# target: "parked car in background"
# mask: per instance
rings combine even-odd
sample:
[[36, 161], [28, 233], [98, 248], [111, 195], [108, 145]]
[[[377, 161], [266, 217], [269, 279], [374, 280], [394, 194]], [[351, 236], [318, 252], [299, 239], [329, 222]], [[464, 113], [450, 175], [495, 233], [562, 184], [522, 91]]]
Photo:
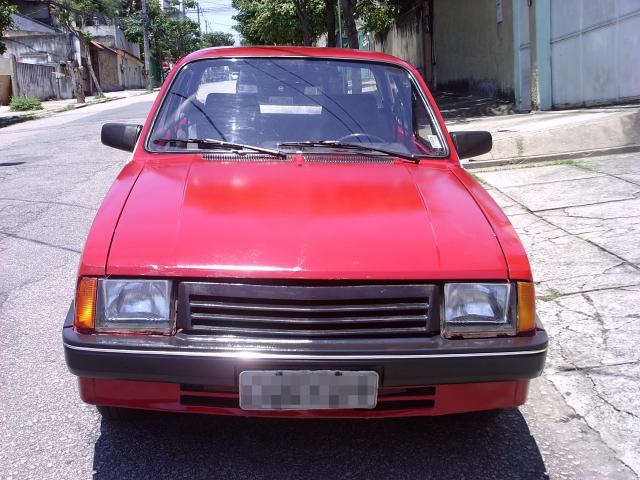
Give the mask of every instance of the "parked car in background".
[[509, 221], [487, 192], [461, 167], [459, 159], [488, 152], [492, 139], [487, 132], [448, 133], [435, 103], [418, 72], [408, 63], [384, 54], [336, 49], [243, 47], [201, 50], [184, 58], [170, 73], [144, 125], [106, 124], [102, 130], [102, 143], [134, 153], [104, 200], [88, 236], [79, 269], [76, 295], [63, 327], [64, 350], [70, 371], [79, 377], [81, 399], [98, 406], [103, 415], [117, 417], [134, 409], [230, 415], [306, 417], [379, 417], [436, 415], [515, 407], [525, 402], [529, 380], [541, 374], [545, 362], [547, 335], [535, 316], [533, 279], [525, 251]]

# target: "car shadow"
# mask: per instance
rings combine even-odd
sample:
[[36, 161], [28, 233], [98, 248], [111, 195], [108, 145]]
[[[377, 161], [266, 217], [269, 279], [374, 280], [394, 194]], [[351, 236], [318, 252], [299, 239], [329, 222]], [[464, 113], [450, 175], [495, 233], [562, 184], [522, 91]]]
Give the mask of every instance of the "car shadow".
[[503, 411], [498, 417], [491, 419], [470, 415], [382, 420], [285, 420], [165, 414], [147, 414], [132, 423], [122, 423], [102, 419], [100, 436], [95, 446], [94, 461], [94, 479], [191, 479], [238, 478], [369, 479], [386, 478], [409, 479], [543, 479], [548, 478], [542, 457], [523, 417], [517, 409]]

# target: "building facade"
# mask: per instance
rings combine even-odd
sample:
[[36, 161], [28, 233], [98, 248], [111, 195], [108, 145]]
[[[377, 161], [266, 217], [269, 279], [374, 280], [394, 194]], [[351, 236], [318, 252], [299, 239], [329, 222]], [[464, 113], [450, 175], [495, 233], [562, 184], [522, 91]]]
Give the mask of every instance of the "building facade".
[[[54, 98], [73, 98], [72, 65], [82, 65], [85, 94], [91, 94], [97, 91], [91, 80], [85, 56], [80, 54], [81, 48], [79, 40], [71, 33], [60, 30], [56, 26], [55, 16], [49, 15], [47, 5], [37, 2], [22, 0], [18, 5], [22, 10], [40, 18], [40, 20], [22, 13], [12, 15], [12, 26], [4, 32], [3, 39], [7, 49], [4, 55], [2, 79], [0, 78], [1, 101], [6, 104], [12, 95], [27, 95], [39, 97], [44, 100]], [[92, 16], [83, 31], [91, 35], [89, 46], [93, 69], [103, 91], [111, 91], [143, 87], [143, 63], [140, 59], [140, 45], [127, 41], [122, 31], [111, 19]]]
[[375, 48], [407, 59], [420, 68], [431, 87], [438, 90], [449, 90], [512, 100], [519, 111], [621, 103], [640, 99], [640, 0], [429, 0], [416, 3], [414, 8], [397, 20], [388, 33], [376, 36]]

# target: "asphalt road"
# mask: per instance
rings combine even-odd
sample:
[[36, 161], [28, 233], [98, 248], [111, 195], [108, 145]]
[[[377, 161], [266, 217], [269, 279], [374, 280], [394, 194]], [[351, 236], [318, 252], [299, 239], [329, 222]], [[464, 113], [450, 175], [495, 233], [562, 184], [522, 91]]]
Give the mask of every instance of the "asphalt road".
[[374, 421], [331, 421], [275, 420], [148, 414], [131, 424], [104, 421], [95, 410], [79, 401], [75, 378], [66, 371], [59, 332], [73, 294], [74, 274], [87, 230], [105, 192], [129, 156], [99, 144], [100, 125], [108, 121], [142, 122], [151, 105], [150, 97], [143, 96], [87, 108], [0, 129], [0, 358], [0, 478], [77, 479], [278, 478], [521, 479], [560, 478], [636, 478], [613, 452], [545, 377], [534, 382], [528, 407], [504, 412], [494, 420], [466, 415], [448, 417]]

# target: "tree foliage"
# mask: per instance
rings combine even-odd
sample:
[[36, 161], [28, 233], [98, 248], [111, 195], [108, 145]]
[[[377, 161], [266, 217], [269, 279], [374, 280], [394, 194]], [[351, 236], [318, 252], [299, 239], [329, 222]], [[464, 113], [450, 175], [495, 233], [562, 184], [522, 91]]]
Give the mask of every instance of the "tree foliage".
[[[239, 13], [232, 18], [237, 22], [236, 29], [243, 37], [243, 44], [282, 45], [291, 45], [310, 44], [325, 32], [328, 36], [327, 43], [331, 46], [336, 44], [335, 29], [331, 26], [337, 19], [337, 2], [333, 0], [233, 0], [232, 5]], [[368, 32], [386, 32], [400, 13], [415, 4], [415, 0], [341, 0], [342, 10], [343, 32], [351, 48], [358, 48], [357, 40], [356, 23]]]
[[218, 31], [213, 32], [202, 35], [200, 43], [201, 48], [205, 48], [223, 46], [231, 46], [235, 44], [235, 40], [232, 34], [224, 32]]
[[[300, 10], [296, 10], [296, 3], [292, 0], [233, 0], [232, 5], [239, 12], [233, 18], [237, 23], [236, 29], [242, 36], [244, 44], [267, 45], [304, 45], [304, 37], [300, 15]], [[325, 0], [296, 0], [302, 8], [308, 20], [309, 30], [309, 36], [313, 41], [326, 31], [325, 16]]]
[[358, 0], [354, 6], [354, 14], [363, 24], [365, 31], [383, 33], [389, 30], [400, 10], [397, 2], [388, 1], [366, 0]]
[[[174, 15], [175, 7], [163, 10], [158, 1], [148, 1], [149, 29], [149, 38], [150, 46], [153, 56], [159, 60], [170, 59], [174, 61], [200, 47], [200, 37], [198, 24], [189, 18], [180, 18]], [[128, 40], [142, 45], [143, 41], [142, 15], [140, 10], [136, 10], [121, 20], [121, 26]]]
[[5, 29], [9, 27], [12, 23], [10, 15], [16, 12], [17, 8], [13, 5], [9, 5], [8, 0], [0, 0], [0, 56], [7, 49], [2, 41], [2, 37]]

